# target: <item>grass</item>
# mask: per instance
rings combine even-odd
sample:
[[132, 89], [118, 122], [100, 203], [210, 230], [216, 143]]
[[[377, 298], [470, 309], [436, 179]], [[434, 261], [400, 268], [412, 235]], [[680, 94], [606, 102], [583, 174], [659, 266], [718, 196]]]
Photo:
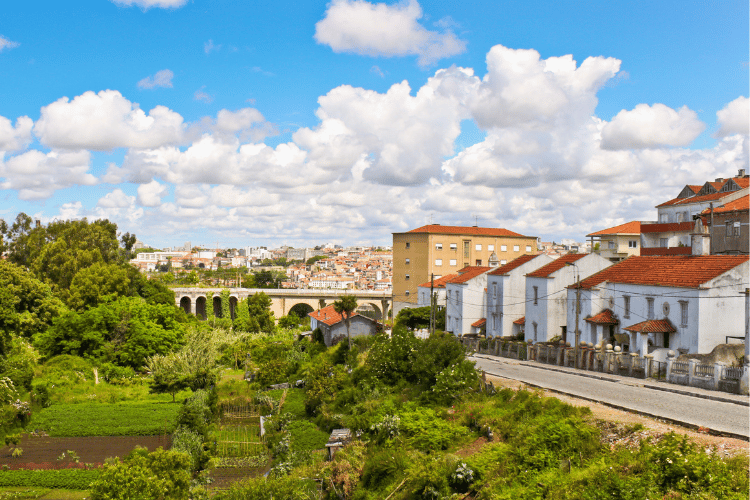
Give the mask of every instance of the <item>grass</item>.
[[88, 498], [91, 493], [87, 490], [69, 490], [31, 487], [0, 487], [0, 500], [82, 500]]
[[90, 403], [68, 404], [58, 404], [42, 410], [34, 414], [28, 428], [43, 430], [51, 436], [64, 437], [136, 435], [156, 435], [172, 432], [176, 425], [176, 419], [180, 404], [161, 402], [126, 402], [113, 404]]

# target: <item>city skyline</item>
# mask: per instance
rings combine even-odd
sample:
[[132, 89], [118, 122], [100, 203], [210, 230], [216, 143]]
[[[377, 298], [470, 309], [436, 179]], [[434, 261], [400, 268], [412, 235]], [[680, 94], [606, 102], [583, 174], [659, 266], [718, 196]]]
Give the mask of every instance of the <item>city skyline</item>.
[[287, 244], [300, 247], [312, 241], [390, 246], [391, 234], [427, 224], [500, 227], [548, 241], [570, 238], [582, 242], [586, 233], [634, 220], [655, 220], [656, 205], [676, 196], [682, 186], [735, 175], [748, 165], [748, 2], [662, 2], [634, 7], [631, 3], [561, 2], [553, 6], [527, 3], [372, 2], [344, 0], [260, 5], [179, 0], [121, 0], [47, 6], [46, 10], [18, 3], [6, 6], [0, 24], [0, 95], [0, 217], [10, 222], [20, 211], [47, 222], [57, 218], [106, 217], [149, 244], [165, 247], [184, 241], [220, 241], [227, 247]]

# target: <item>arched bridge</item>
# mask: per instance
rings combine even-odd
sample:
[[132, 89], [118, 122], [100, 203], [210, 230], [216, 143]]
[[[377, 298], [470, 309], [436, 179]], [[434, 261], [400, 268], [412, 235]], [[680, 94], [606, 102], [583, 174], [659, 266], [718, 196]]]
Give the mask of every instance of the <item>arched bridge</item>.
[[[373, 308], [376, 314], [376, 319], [381, 320], [387, 316], [392, 299], [391, 291], [306, 289], [262, 289], [228, 288], [230, 295], [230, 313], [234, 319], [236, 304], [241, 300], [260, 292], [265, 293], [272, 301], [271, 309], [277, 318], [288, 314], [292, 309], [299, 310], [303, 308], [309, 312], [329, 305], [342, 296], [347, 295], [352, 295], [356, 298], [359, 305], [367, 304]], [[212, 305], [215, 316], [220, 316], [222, 308], [220, 293], [227, 288], [173, 287], [176, 305], [188, 312], [205, 319], [207, 307], [207, 293], [212, 292]]]

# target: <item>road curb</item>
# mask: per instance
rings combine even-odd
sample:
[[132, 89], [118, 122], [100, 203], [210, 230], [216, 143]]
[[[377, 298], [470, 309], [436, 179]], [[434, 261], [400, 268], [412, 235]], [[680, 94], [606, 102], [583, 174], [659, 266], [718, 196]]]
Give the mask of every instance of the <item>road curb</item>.
[[[563, 370], [550, 366], [513, 360], [510, 361], [517, 361], [516, 364], [533, 368], [562, 373], [616, 383], [623, 383], [627, 385], [634, 385], [655, 390], [715, 401], [750, 407], [750, 401], [743, 401], [710, 394], [702, 394], [671, 387], [663, 387], [645, 382], [631, 384], [627, 381], [602, 375], [597, 375], [589, 373], [574, 371]], [[491, 361], [495, 361], [499, 359], [505, 360], [506, 358], [489, 357], [486, 355], [479, 355], [483, 358]], [[634, 381], [645, 380], [641, 379], [633, 378]], [[474, 357], [480, 357], [475, 355]]]
[[[616, 409], [667, 422], [694, 430], [708, 429], [710, 435], [728, 437], [745, 441], [750, 441], [750, 436], [746, 436], [734, 433], [701, 426], [680, 420], [662, 416], [620, 405], [614, 403], [610, 403], [593, 398], [583, 396], [569, 392], [551, 388], [490, 372], [485, 370], [486, 374], [499, 378], [516, 381], [528, 386], [533, 387], [579, 399], [604, 405]], [[556, 372], [562, 370], [552, 370]]]

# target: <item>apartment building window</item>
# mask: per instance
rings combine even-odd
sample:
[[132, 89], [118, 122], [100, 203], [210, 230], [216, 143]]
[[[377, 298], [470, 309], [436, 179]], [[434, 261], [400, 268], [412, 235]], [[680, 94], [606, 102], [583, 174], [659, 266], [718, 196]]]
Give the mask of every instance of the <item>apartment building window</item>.
[[496, 299], [497, 297], [497, 283], [493, 283], [492, 288], [492, 293], [493, 299]]
[[515, 252], [521, 251], [520, 250], [520, 246], [518, 245], [514, 245], [513, 250]]
[[442, 266], [442, 259], [436, 259], [435, 262], [435, 266]]
[[500, 263], [502, 265], [504, 265], [508, 262], [505, 260], [501, 260]]
[[669, 222], [668, 218], [668, 214], [660, 214], [659, 218], [659, 222], [662, 223], [667, 223]]
[[728, 222], [725, 223], [726, 231], [726, 236], [728, 237], [732, 236], [732, 223], [728, 221]]
[[624, 303], [624, 318], [629, 318], [630, 316], [630, 296], [625, 296], [623, 297]]
[[539, 287], [535, 286], [533, 288], [533, 301], [534, 305], [537, 305], [538, 303], [538, 288]]
[[443, 247], [441, 243], [438, 243], [435, 245], [436, 249], [437, 250], [442, 250]]
[[468, 259], [470, 255], [470, 241], [467, 240], [463, 242], [464, 256], [464, 258]]
[[450, 246], [450, 250], [455, 250], [453, 251], [457, 250], [457, 244], [455, 243], [451, 243]]
[[408, 264], [406, 265], [410, 264], [410, 259], [408, 258], [405, 259], [405, 264]]
[[526, 253], [527, 252], [531, 252], [532, 251], [532, 247], [529, 245], [528, 244], [525, 248]]
[[681, 309], [681, 327], [687, 327], [688, 325], [688, 302], [686, 301], [679, 301]]
[[610, 250], [614, 250], [616, 247], [615, 242], [613, 241], [608, 241], [608, 249]]
[[507, 250], [507, 245], [501, 245], [501, 252], [506, 252]]
[[405, 275], [405, 280], [409, 280], [410, 279], [410, 275], [408, 274]]
[[488, 245], [488, 251], [492, 252], [493, 250], [494, 252], [494, 245]]
[[629, 248], [637, 248], [637, 240], [629, 240]]
[[476, 259], [475, 264], [477, 266], [481, 266], [482, 264], [482, 260], [480, 259]]
[[405, 296], [409, 296], [410, 295], [410, 291], [408, 290], [405, 291]]
[[410, 247], [410, 242], [406, 242], [405, 245], [406, 249], [409, 249]]
[[663, 248], [667, 248], [668, 246], [668, 238], [660, 238], [660, 247]]
[[652, 297], [648, 297], [647, 299], [646, 297], [647, 305], [647, 319], [654, 319], [654, 298]]
[[740, 235], [740, 233], [741, 225], [739, 221], [733, 223], [733, 230], [734, 228], [733, 236], [735, 237], [739, 237]]
[[476, 244], [475, 246], [475, 250], [477, 251], [481, 251], [482, 249], [482, 245], [480, 244]]
[[457, 260], [455, 259], [450, 259], [449, 263], [451, 267], [452, 266], [456, 266], [457, 264]]

